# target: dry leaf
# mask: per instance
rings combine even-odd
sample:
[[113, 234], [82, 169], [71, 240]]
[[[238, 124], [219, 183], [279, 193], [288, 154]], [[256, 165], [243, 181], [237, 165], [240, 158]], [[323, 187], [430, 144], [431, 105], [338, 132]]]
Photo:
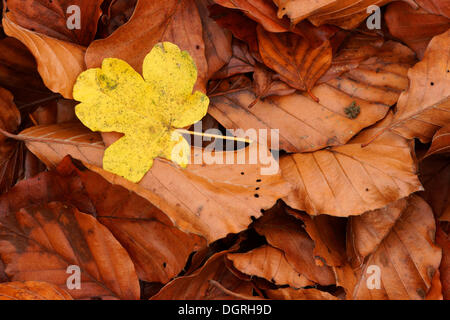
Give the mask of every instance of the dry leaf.
[[[424, 10], [420, 9], [419, 10], [412, 8], [409, 4], [400, 2], [395, 2], [389, 5], [384, 16], [390, 33], [395, 37], [400, 39], [416, 52], [419, 59], [423, 59], [425, 51], [430, 41], [433, 37], [446, 31], [450, 26], [450, 20], [443, 16], [431, 14]], [[422, 27], [426, 24], [426, 28]]]
[[[237, 295], [252, 296], [252, 286], [250, 282], [241, 280], [235, 276], [232, 272], [228, 270], [224, 261], [227, 251], [223, 251], [212, 256], [205, 264], [195, 272], [190, 275], [180, 277], [175, 279], [164, 287], [155, 295], [150, 300], [235, 300], [235, 296], [228, 294], [228, 290]], [[210, 282], [216, 280], [227, 290], [225, 291], [216, 287]]]
[[57, 39], [35, 32], [26, 29], [16, 24], [10, 19], [7, 13], [3, 18], [3, 27], [6, 34], [19, 40], [26, 45], [36, 59], [39, 72], [46, 86], [54, 92], [60, 93], [66, 98], [72, 98], [72, 89], [77, 76], [85, 69], [84, 57], [85, 51], [84, 47], [72, 43]]
[[[311, 93], [320, 99], [320, 103], [316, 102], [306, 95], [298, 93], [281, 97], [270, 97], [262, 101], [258, 101], [249, 109], [257, 97], [251, 90], [241, 90], [211, 97], [211, 105], [208, 112], [224, 126], [228, 129], [279, 129], [279, 147], [289, 152], [305, 152], [314, 151], [330, 146], [345, 144], [362, 129], [369, 126], [382, 119], [387, 113], [391, 105], [395, 104], [402, 90], [407, 88], [408, 82], [406, 77], [407, 71], [415, 59], [412, 51], [398, 43], [388, 41], [375, 57], [371, 57], [359, 65], [359, 67], [314, 88]], [[359, 113], [356, 118], [350, 119], [347, 111], [354, 102], [359, 108]], [[268, 144], [276, 150], [276, 144], [271, 145], [272, 141], [269, 133]]]
[[50, 283], [33, 281], [26, 281], [24, 282], [8, 282], [0, 284], [0, 300], [72, 300], [72, 297], [65, 291]]
[[[201, 90], [205, 88], [207, 79], [208, 69], [205, 50], [205, 45], [202, 21], [198, 9], [194, 0], [178, 0], [154, 1], [138, 0], [135, 10], [128, 23], [120, 27], [108, 38], [94, 41], [89, 47], [86, 53], [86, 61], [88, 68], [99, 67], [105, 58], [119, 58], [130, 64], [134, 69], [141, 73], [143, 59], [157, 43], [168, 41], [174, 43], [191, 55], [198, 69], [198, 77], [197, 88]], [[215, 44], [211, 41], [210, 45]]]
[[424, 59], [409, 70], [408, 75], [410, 82], [408, 90], [402, 93], [397, 104], [397, 112], [390, 127], [393, 131], [407, 138], [418, 138], [423, 142], [429, 142], [436, 131], [450, 122], [450, 69], [449, 65], [450, 53], [448, 49], [450, 40], [450, 29], [442, 34], [433, 38], [430, 43], [424, 55]]
[[334, 275], [329, 267], [319, 264], [313, 254], [314, 246], [314, 242], [303, 229], [302, 224], [294, 218], [279, 211], [273, 211], [263, 216], [255, 225], [255, 228], [258, 233], [266, 237], [267, 241], [270, 245], [283, 251], [289, 264], [300, 274], [305, 276], [308, 279], [321, 285], [331, 285], [335, 283]]
[[252, 276], [257, 276], [268, 280], [277, 285], [289, 285], [294, 288], [300, 288], [312, 285], [314, 284], [296, 271], [289, 263], [286, 259], [284, 252], [269, 245], [264, 245], [264, 246], [257, 248], [245, 253], [231, 253], [227, 254], [227, 258], [232, 261], [234, 267], [239, 270], [239, 271]]
[[81, 273], [81, 289], [71, 290], [71, 294], [75, 299], [100, 297], [107, 298], [138, 299], [140, 294], [138, 280], [133, 263], [127, 253], [109, 231], [92, 217], [62, 203], [54, 202], [46, 205], [33, 206], [9, 214], [0, 218], [0, 256], [5, 265], [5, 272], [12, 281], [44, 281], [57, 285], [62, 288], [67, 288], [66, 283], [68, 276], [66, 272], [67, 268], [72, 265], [79, 266]]
[[358, 215], [370, 210], [381, 208], [394, 201], [407, 196], [412, 193], [423, 189], [416, 175], [416, 166], [411, 153], [411, 144], [403, 138], [387, 131], [366, 147], [362, 147], [363, 144], [372, 139], [372, 137], [385, 128], [387, 122], [391, 120], [387, 119], [375, 127], [367, 129], [361, 133], [345, 145], [310, 153], [288, 155], [281, 158], [280, 165], [283, 176], [293, 185], [294, 190], [285, 200], [288, 205], [299, 210], [303, 210], [312, 215], [325, 214], [344, 217], [354, 215]]
[[338, 300], [336, 297], [327, 292], [322, 291], [315, 289], [303, 289], [281, 288], [283, 289], [271, 290], [267, 290], [265, 291], [269, 298], [276, 300]]
[[[353, 273], [347, 266], [347, 271], [343, 268], [337, 270], [338, 285], [343, 286], [346, 290], [348, 299], [367, 299], [371, 300], [388, 299], [394, 300], [405, 299], [425, 299], [432, 283], [433, 278], [439, 267], [441, 259], [441, 249], [434, 244], [436, 227], [431, 208], [419, 196], [412, 196], [407, 201], [407, 206], [400, 217], [387, 235], [375, 249]], [[380, 271], [380, 290], [368, 289], [368, 285], [376, 285], [370, 276], [374, 274], [377, 266]]]
[[[60, 0], [56, 1], [38, 0], [8, 0], [7, 7], [10, 13], [8, 15], [10, 19], [23, 28], [57, 39], [78, 44], [82, 46], [87, 46], [93, 40], [97, 30], [97, 23], [101, 14], [100, 6], [103, 0]], [[80, 20], [80, 28], [68, 29], [68, 22], [73, 22], [74, 10], [68, 10], [74, 5], [79, 8]]]

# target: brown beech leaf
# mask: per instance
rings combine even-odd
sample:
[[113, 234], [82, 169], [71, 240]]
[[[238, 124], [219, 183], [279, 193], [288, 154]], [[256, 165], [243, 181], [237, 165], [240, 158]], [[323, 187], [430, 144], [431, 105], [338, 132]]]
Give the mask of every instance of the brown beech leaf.
[[448, 234], [442, 230], [443, 229], [438, 226], [436, 236], [436, 241], [438, 245], [442, 248], [442, 259], [440, 267], [441, 282], [442, 288], [443, 297], [446, 301], [450, 299], [450, 238]]
[[[135, 265], [139, 278], [144, 281], [166, 283], [180, 273], [185, 266], [190, 254], [204, 245], [206, 241], [198, 236], [185, 233], [176, 228], [167, 216], [148, 201], [134, 193], [122, 187], [110, 184], [99, 175], [87, 170], [80, 170], [71, 164], [68, 169], [76, 171], [88, 195], [95, 207], [96, 218], [110, 230], [115, 237], [128, 252]], [[62, 171], [64, 167], [58, 170]]]
[[233, 76], [239, 74], [249, 73], [254, 71], [254, 66], [256, 62], [254, 58], [250, 52], [248, 46], [243, 42], [233, 38], [232, 46], [232, 50], [233, 54], [228, 63], [224, 66], [211, 77], [214, 79], [225, 79]]
[[293, 185], [294, 191], [284, 199], [289, 206], [299, 210], [303, 210], [312, 215], [325, 214], [344, 217], [361, 214], [367, 211], [381, 208], [394, 201], [403, 198], [416, 191], [423, 190], [416, 173], [416, 165], [411, 153], [411, 143], [401, 137], [389, 132], [385, 132], [366, 147], [361, 146], [384, 129], [392, 117], [388, 116], [386, 120], [374, 127], [365, 130], [345, 145], [309, 153], [286, 155], [280, 159], [280, 166], [284, 177]]
[[418, 5], [429, 12], [434, 14], [439, 15], [445, 16], [450, 19], [450, 5], [448, 1], [444, 0], [414, 0]]
[[21, 132], [19, 136], [25, 141], [28, 149], [32, 152], [43, 162], [50, 168], [54, 168], [68, 153], [74, 158], [99, 166], [102, 165], [101, 159], [105, 148], [101, 136], [97, 133], [93, 133], [78, 122], [66, 123], [31, 127]]
[[332, 55], [332, 50], [329, 41], [322, 42], [324, 43], [316, 48], [312, 48], [306, 39], [293, 33], [271, 33], [258, 26], [257, 31], [259, 47], [259, 51], [263, 60], [266, 65], [280, 74], [281, 79], [296, 89], [310, 92], [316, 82], [328, 69], [331, 65]]
[[[101, 14], [100, 6], [103, 0], [61, 0], [57, 1], [37, 0], [8, 0], [7, 7], [9, 10], [9, 18], [22, 27], [53, 38], [79, 44], [86, 47], [93, 40], [97, 30], [97, 23]], [[80, 13], [80, 28], [70, 29], [67, 26], [74, 12], [69, 10], [72, 5], [78, 6]]]
[[258, 46], [256, 32], [257, 23], [253, 20], [247, 17], [240, 11], [226, 8], [219, 5], [213, 5], [209, 7], [210, 16], [223, 28], [230, 30], [235, 38], [247, 43], [253, 54], [258, 52]]
[[62, 288], [67, 288], [66, 283], [68, 277], [66, 270], [71, 265], [79, 266], [81, 273], [81, 289], [71, 290], [71, 295], [76, 299], [100, 297], [105, 298], [139, 299], [140, 292], [138, 279], [132, 262], [127, 253], [109, 231], [94, 218], [62, 203], [53, 202], [46, 205], [33, 206], [8, 214], [0, 219], [0, 256], [5, 265], [5, 272], [12, 281], [20, 281], [25, 280], [50, 282]]
[[433, 137], [431, 145], [429, 149], [424, 157], [427, 157], [435, 154], [439, 154], [450, 153], [450, 124], [443, 127], [437, 131]]
[[208, 68], [208, 73], [207, 78], [209, 79], [227, 63], [228, 63], [233, 54], [232, 47], [232, 36], [230, 32], [220, 27], [209, 15], [208, 7], [214, 3], [212, 0], [195, 0], [195, 2], [201, 18], [203, 30], [203, 37], [205, 44], [205, 52]]
[[273, 210], [266, 214], [254, 224], [257, 232], [265, 237], [270, 245], [283, 251], [288, 262], [299, 274], [304, 275], [307, 279], [324, 286], [334, 284], [335, 280], [334, 276], [330, 268], [317, 261], [313, 254], [314, 246], [314, 242], [305, 231], [301, 222], [293, 217], [284, 213], [283, 211]]
[[[23, 145], [11, 139], [7, 138], [0, 133], [0, 193], [7, 191], [17, 180], [21, 176], [21, 172], [23, 161]], [[21, 117], [19, 111], [14, 103], [12, 94], [7, 90], [0, 87], [0, 129], [10, 132], [15, 132], [18, 128], [21, 122]]]
[[290, 25], [289, 20], [285, 19], [278, 19], [277, 14], [276, 7], [272, 1], [273, 0], [213, 0], [218, 4], [228, 8], [235, 9], [239, 9], [252, 19], [259, 23], [267, 30], [271, 32], [285, 32], [290, 29]]
[[[278, 5], [278, 17], [281, 18], [286, 14], [291, 20], [293, 24], [297, 23], [303, 19], [308, 18], [314, 25], [319, 26], [325, 24], [331, 24], [336, 25], [344, 29], [352, 29], [357, 27], [364, 19], [371, 14], [367, 12], [367, 8], [372, 5], [376, 5], [380, 7], [394, 0], [364, 0], [360, 1], [348, 0], [272, 0]], [[407, 1], [411, 3], [416, 4], [410, 0]]]
[[420, 162], [420, 178], [425, 189], [423, 196], [433, 209], [434, 213], [439, 220], [450, 222], [450, 155], [440, 155], [438, 156], [432, 156]]
[[[347, 299], [387, 299], [394, 300], [425, 299], [431, 287], [433, 278], [439, 267], [441, 259], [441, 249], [434, 244], [436, 227], [432, 211], [425, 201], [414, 194], [407, 201], [407, 207], [402, 213], [388, 234], [377, 247], [374, 252], [367, 257], [362, 265], [353, 272], [349, 269], [337, 269], [338, 285], [343, 286], [347, 293]], [[380, 268], [380, 289], [368, 289], [368, 283], [375, 285], [369, 277], [373, 276], [373, 266]]]
[[34, 281], [27, 281], [23, 282], [12, 282], [0, 283], [0, 300], [72, 300], [72, 298], [67, 292], [53, 284], [44, 282]]
[[257, 63], [255, 67], [253, 78], [254, 89], [256, 96], [260, 99], [264, 99], [269, 96], [282, 96], [292, 94], [297, 90], [284, 82], [277, 79], [277, 75], [269, 69], [264, 66], [264, 65]]
[[146, 281], [166, 283], [182, 271], [191, 252], [204, 245], [204, 241], [197, 236], [183, 233], [175, 227], [167, 216], [147, 201], [126, 189], [119, 186], [112, 185], [97, 174], [89, 171], [80, 164], [74, 165], [70, 158], [66, 156], [54, 171], [42, 173], [35, 177], [19, 183], [7, 193], [0, 197], [0, 212], [16, 211], [23, 207], [42, 204], [52, 201], [59, 201], [76, 206], [80, 211], [91, 214], [110, 230], [114, 236], [128, 252], [135, 265], [139, 278]]
[[354, 267], [361, 265], [366, 257], [373, 252], [391, 231], [397, 221], [404, 212], [410, 208], [409, 204], [407, 199], [401, 199], [394, 202], [381, 209], [367, 212], [359, 216], [350, 217], [348, 222], [347, 241], [347, 249], [348, 255]]
[[429, 142], [437, 130], [449, 123], [450, 119], [450, 50], [448, 50], [450, 39], [450, 29], [442, 34], [433, 38], [430, 43], [424, 55], [424, 59], [409, 70], [408, 75], [410, 82], [408, 90], [402, 93], [397, 104], [397, 112], [394, 117], [393, 121], [389, 127], [395, 132], [407, 138], [418, 138], [423, 142]]
[[[168, 215], [177, 226], [183, 230], [203, 236], [210, 242], [224, 237], [229, 233], [237, 233], [247, 228], [253, 217], [257, 218], [261, 216], [261, 209], [269, 209], [279, 198], [288, 194], [291, 186], [283, 180], [277, 168], [277, 163], [265, 147], [253, 143], [248, 147], [235, 152], [215, 152], [214, 157], [224, 163], [208, 165], [205, 159], [211, 159], [205, 150], [193, 148], [191, 164], [185, 170], [163, 159], [157, 159], [151, 169], [138, 185], [101, 169], [104, 147], [97, 133], [92, 132], [79, 124], [70, 124], [69, 130], [60, 130], [65, 125], [51, 126], [40, 126], [28, 129], [19, 135], [20, 139], [27, 141], [33, 153], [45, 163], [50, 165], [58, 163], [67, 154], [85, 163], [89, 169], [98, 173], [111, 183], [120, 185], [145, 198]], [[250, 163], [249, 156], [266, 154], [266, 158], [258, 157], [255, 164]], [[32, 137], [39, 137], [39, 132], [51, 133], [47, 136], [36, 140]], [[247, 159], [244, 164], [238, 164], [238, 159]], [[227, 159], [234, 159], [233, 164], [227, 164]]]
[[[306, 152], [319, 150], [325, 147], [345, 144], [362, 129], [371, 125], [385, 117], [391, 105], [395, 104], [402, 90], [407, 89], [408, 81], [406, 75], [409, 67], [415, 62], [414, 54], [410, 49], [396, 42], [387, 42], [375, 57], [370, 58], [360, 64], [359, 67], [314, 88], [311, 93], [320, 99], [320, 103], [316, 102], [306, 95], [298, 93], [280, 97], [269, 97], [261, 101], [257, 101], [249, 110], [248, 106], [258, 98], [251, 90], [242, 90], [211, 97], [211, 104], [208, 112], [227, 129], [279, 129], [279, 147], [289, 152]], [[351, 108], [355, 108], [360, 113], [352, 115]], [[272, 142], [269, 137], [268, 144]]]
[[[229, 300], [240, 299], [240, 295], [251, 297], [253, 287], [251, 283], [240, 279], [233, 274], [227, 267], [224, 260], [226, 254], [230, 251], [223, 251], [211, 256], [204, 265], [193, 273], [189, 275], [180, 277], [175, 279], [170, 282], [151, 298], [151, 300]], [[218, 281], [225, 290], [213, 285], [212, 281]]]
[[450, 20], [446, 17], [432, 14], [422, 9], [417, 10], [411, 7], [409, 4], [400, 2], [395, 2], [389, 5], [384, 16], [389, 30], [392, 35], [397, 38], [400, 39], [416, 52], [419, 58], [422, 59], [429, 42], [433, 37], [446, 31], [450, 26]]
[[286, 14], [294, 24], [312, 15], [316, 12], [325, 7], [335, 4], [338, 0], [315, 0], [311, 1], [299, 0], [272, 0], [277, 5], [278, 9], [278, 17], [281, 18]]
[[286, 208], [286, 212], [303, 221], [307, 233], [314, 242], [314, 257], [320, 257], [326, 265], [333, 266], [340, 266], [346, 264], [346, 245], [345, 241], [346, 227], [346, 223], [345, 219], [324, 215], [314, 216], [310, 216], [306, 214], [292, 210], [291, 208]]
[[33, 55], [28, 51], [27, 47], [18, 40], [10, 36], [0, 40], [0, 85], [9, 90], [14, 96], [15, 103], [19, 106], [34, 102], [45, 98], [52, 94], [45, 86], [37, 70], [37, 66]]
[[300, 274], [290, 265], [282, 251], [269, 245], [265, 245], [245, 253], [231, 253], [227, 254], [227, 258], [232, 261], [234, 267], [243, 273], [253, 276], [257, 276], [266, 279], [276, 285], [288, 285], [294, 288], [300, 288], [313, 285], [315, 284], [310, 281], [301, 274]]
[[45, 84], [51, 91], [60, 93], [66, 98], [72, 98], [72, 89], [77, 77], [85, 68], [84, 58], [85, 48], [79, 45], [50, 37], [24, 28], [16, 24], [9, 18], [10, 14], [8, 12], [3, 18], [3, 27], [6, 34], [19, 40], [29, 49], [35, 58], [38, 66], [38, 70]]
[[[20, 113], [15, 104], [13, 100], [14, 98], [11, 93], [7, 90], [0, 87], [0, 128], [8, 132], [13, 132], [17, 130], [21, 122], [21, 117]], [[0, 138], [0, 143], [7, 139], [1, 135]]]
[[[94, 41], [88, 48], [86, 54], [86, 63], [88, 68], [99, 67], [104, 58], [113, 57], [127, 61], [140, 74], [142, 70], [142, 61], [155, 44], [164, 41], [169, 41], [178, 45], [180, 49], [188, 51], [192, 57], [198, 69], [198, 79], [197, 86], [204, 89], [206, 84], [208, 71], [208, 64], [206, 59], [204, 34], [208, 35], [208, 27], [203, 33], [202, 21], [195, 0], [178, 0], [154, 1], [138, 0], [135, 10], [128, 23], [120, 27], [108, 38]], [[215, 39], [208, 38], [209, 46], [214, 46], [215, 41], [219, 41], [219, 38]], [[213, 57], [213, 51], [208, 53]]]
[[[323, 76], [319, 79], [318, 83], [323, 83], [335, 78], [349, 71], [358, 67], [363, 62], [372, 57], [384, 55], [386, 59], [386, 55], [389, 51], [385, 50], [382, 54], [378, 52], [383, 49], [384, 39], [380, 36], [369, 34], [361, 34], [357, 33], [345, 36], [345, 33], [342, 34], [346, 37], [342, 41], [344, 42], [339, 45], [339, 49], [333, 56], [331, 66]], [[395, 47], [391, 47], [391, 53], [393, 57], [395, 54]], [[399, 63], [409, 63], [405, 60], [405, 61], [398, 60]], [[377, 67], [381, 69], [374, 69], [382, 72], [381, 66]], [[399, 55], [400, 60], [403, 55]], [[338, 37], [336, 40], [341, 40]], [[405, 58], [408, 55], [404, 55]], [[410, 59], [412, 64], [412, 59]]]
[[314, 289], [302, 289], [284, 288], [274, 290], [265, 290], [265, 292], [270, 299], [279, 300], [338, 300], [338, 298], [334, 296], [327, 292]]

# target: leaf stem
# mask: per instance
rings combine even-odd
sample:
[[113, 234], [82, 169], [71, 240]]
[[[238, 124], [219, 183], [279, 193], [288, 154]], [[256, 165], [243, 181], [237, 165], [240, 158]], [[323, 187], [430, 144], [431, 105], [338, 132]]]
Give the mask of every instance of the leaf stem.
[[177, 129], [174, 131], [181, 133], [194, 135], [199, 136], [214, 138], [226, 140], [231, 140], [241, 142], [249, 143], [249, 144], [253, 143], [253, 141], [248, 139], [236, 137], [226, 136], [220, 135], [210, 134], [199, 132], [191, 131], [183, 129]]

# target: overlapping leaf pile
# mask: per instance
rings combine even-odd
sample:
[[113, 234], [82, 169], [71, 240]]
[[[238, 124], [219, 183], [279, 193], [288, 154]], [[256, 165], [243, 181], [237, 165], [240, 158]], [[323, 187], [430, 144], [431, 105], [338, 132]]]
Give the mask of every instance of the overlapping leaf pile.
[[[368, 1], [326, 0], [155, 0], [151, 1], [73, 0], [69, 1], [7, 0], [0, 31], [0, 161], [0, 299], [432, 299], [450, 299], [450, 4], [448, 0]], [[192, 162], [186, 169], [159, 157], [138, 184], [102, 169], [104, 149], [122, 136], [114, 132], [92, 132], [81, 124], [74, 112], [73, 88], [78, 76], [87, 69], [100, 67], [105, 58], [121, 58], [142, 75], [144, 58], [156, 44], [169, 41], [189, 53], [196, 65], [198, 77], [194, 90], [205, 93], [210, 99], [208, 114], [203, 120], [205, 129], [279, 129], [279, 171], [269, 175], [260, 174], [268, 162], [252, 164], [217, 164]], [[215, 152], [217, 157], [238, 158], [255, 149], [271, 158], [271, 141], [241, 149]], [[369, 30], [366, 26], [367, 6], [382, 6], [381, 30]], [[68, 30], [66, 8], [76, 4], [81, 10], [81, 29]], [[67, 267], [76, 265], [81, 270], [81, 290], [67, 288]], [[208, 150], [193, 150], [191, 158], [200, 157]], [[379, 270], [379, 287], [373, 287], [373, 275]]]

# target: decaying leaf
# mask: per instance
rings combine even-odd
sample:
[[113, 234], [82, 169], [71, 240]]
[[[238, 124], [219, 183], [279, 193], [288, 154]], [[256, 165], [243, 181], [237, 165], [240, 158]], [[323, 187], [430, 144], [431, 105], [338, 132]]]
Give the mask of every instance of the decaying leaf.
[[30, 281], [26, 281], [24, 282], [9, 282], [0, 284], [0, 300], [72, 300], [72, 297], [68, 293], [54, 285], [49, 283], [44, 282]]
[[390, 128], [400, 135], [409, 138], [418, 138], [423, 142], [429, 142], [436, 131], [450, 122], [450, 50], [448, 50], [448, 44], [450, 40], [450, 29], [442, 34], [433, 38], [428, 46], [424, 56], [424, 59], [409, 70], [408, 75], [410, 82], [408, 90], [402, 93], [397, 104], [397, 110]]
[[[258, 98], [252, 90], [244, 88], [212, 97], [208, 112], [224, 126], [228, 129], [241, 129], [245, 130], [258, 129], [279, 129], [279, 148], [291, 152], [307, 152], [319, 150], [329, 146], [335, 146], [345, 144], [362, 129], [371, 125], [385, 117], [391, 105], [395, 104], [400, 94], [408, 85], [407, 72], [415, 60], [414, 53], [406, 47], [396, 42], [388, 42], [378, 50], [376, 55], [360, 63], [358, 67], [313, 88], [311, 92], [320, 102], [315, 101], [306, 94], [296, 93], [279, 97], [270, 97], [254, 102]], [[346, 113], [346, 109], [353, 104], [359, 105], [359, 114], [353, 113], [357, 118], [349, 117]], [[268, 146], [276, 150], [277, 146], [268, 133]]]
[[390, 117], [386, 120], [374, 127], [365, 130], [345, 145], [331, 148], [311, 153], [301, 153], [285, 156], [279, 161], [283, 175], [293, 185], [294, 190], [285, 200], [288, 205], [296, 209], [303, 210], [312, 215], [323, 214], [338, 216], [345, 216], [358, 215], [370, 210], [381, 208], [392, 202], [405, 197], [412, 193], [423, 189], [416, 174], [417, 168], [411, 153], [411, 144], [403, 138], [387, 131], [366, 147], [361, 147], [381, 130], [385, 129]]
[[19, 40], [29, 49], [35, 58], [38, 66], [38, 70], [46, 86], [54, 92], [60, 93], [67, 98], [72, 98], [72, 89], [77, 76], [85, 69], [85, 64], [84, 60], [85, 48], [79, 45], [50, 37], [46, 35], [31, 31], [20, 26], [12, 21], [7, 14], [3, 19], [3, 27], [6, 34]]
[[228, 253], [227, 258], [233, 262], [233, 266], [242, 272], [249, 275], [261, 277], [266, 279], [274, 284], [281, 285], [289, 285], [294, 288], [300, 288], [312, 285], [314, 285], [314, 283], [310, 281], [304, 276], [300, 274], [290, 265], [282, 251], [271, 246], [266, 245], [245, 253]]
[[80, 212], [76, 209], [61, 203], [54, 202], [46, 205], [34, 206], [14, 212], [6, 216], [2, 215], [0, 222], [0, 256], [5, 265], [5, 272], [12, 281], [45, 281], [66, 288], [67, 275], [66, 270], [71, 265], [79, 266], [81, 273], [81, 289], [71, 291], [71, 295], [75, 298], [92, 298], [96, 297], [111, 298], [139, 299], [139, 285], [134, 266], [127, 253], [109, 231], [91, 216]]
[[[419, 196], [413, 196], [408, 199], [400, 217], [392, 227], [387, 235], [357, 269], [353, 270], [349, 267], [337, 269], [337, 284], [343, 286], [346, 290], [348, 299], [425, 299], [427, 294], [431, 287], [433, 278], [438, 269], [441, 259], [441, 249], [434, 244], [436, 228], [431, 208]], [[376, 282], [372, 276], [376, 272], [380, 277], [380, 282]], [[377, 290], [370, 290], [376, 286], [380, 288]], [[377, 213], [383, 215], [382, 211]]]

